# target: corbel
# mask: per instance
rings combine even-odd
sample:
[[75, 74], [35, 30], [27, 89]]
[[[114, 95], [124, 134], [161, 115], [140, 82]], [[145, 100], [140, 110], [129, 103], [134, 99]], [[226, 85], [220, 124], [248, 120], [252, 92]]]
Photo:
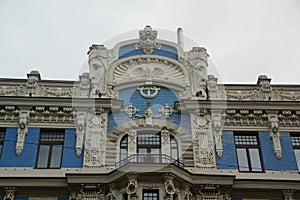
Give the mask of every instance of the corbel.
[[223, 124], [222, 115], [220, 112], [212, 111], [212, 129], [215, 142], [216, 147], [216, 151], [219, 158], [221, 158], [223, 155], [223, 149], [222, 142], [223, 138], [222, 133]]
[[278, 116], [277, 114], [269, 114], [268, 116], [270, 132], [270, 138], [272, 139], [274, 148], [274, 152], [277, 158], [280, 159], [281, 159], [282, 155], [282, 151], [280, 139], [279, 127], [279, 123]]
[[2, 188], [4, 189], [4, 195], [3, 200], [14, 200], [15, 194], [17, 188], [15, 187], [6, 187]]
[[135, 200], [137, 199], [137, 188], [138, 190], [137, 175], [135, 174], [129, 174], [127, 175], [128, 179], [128, 184], [126, 188], [126, 191], [129, 196], [130, 194], [130, 199]]
[[294, 192], [296, 191], [293, 190], [284, 190], [282, 191], [284, 196], [284, 200], [295, 200], [294, 196]]
[[79, 110], [76, 114], [76, 155], [79, 156], [80, 156], [82, 151], [83, 145], [83, 139], [85, 134], [86, 126], [86, 112], [80, 111]]
[[19, 116], [18, 128], [17, 135], [16, 152], [17, 155], [19, 156], [22, 152], [24, 146], [25, 138], [28, 132], [28, 126], [27, 128], [28, 122], [29, 112], [27, 111], [20, 111]]
[[170, 173], [164, 175], [165, 182], [164, 182], [166, 194], [169, 196], [166, 196], [166, 199], [171, 199], [169, 198], [174, 199], [172, 198], [173, 196], [176, 192], [176, 190], [174, 182], [174, 175]]

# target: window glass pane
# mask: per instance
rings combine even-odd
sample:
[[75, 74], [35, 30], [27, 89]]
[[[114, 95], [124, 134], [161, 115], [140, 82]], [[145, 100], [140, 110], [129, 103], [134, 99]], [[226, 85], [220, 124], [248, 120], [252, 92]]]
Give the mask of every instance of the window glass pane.
[[52, 150], [51, 161], [50, 168], [60, 168], [61, 163], [62, 151], [62, 145], [54, 145], [52, 146]]
[[247, 160], [247, 156], [246, 149], [242, 148], [237, 148], [237, 152], [238, 160], [239, 170], [242, 171], [249, 171], [248, 161]]
[[48, 145], [40, 145], [38, 157], [37, 168], [47, 168], [49, 153], [50, 146]]
[[294, 149], [294, 151], [295, 155], [298, 168], [299, 172], [300, 170], [300, 149]]
[[127, 149], [121, 149], [121, 153], [120, 158], [121, 160], [127, 158]]
[[0, 157], [1, 159], [2, 150], [2, 146], [4, 145], [0, 144]]
[[171, 149], [171, 157], [176, 160], [178, 159], [178, 153], [177, 149]]
[[259, 150], [254, 148], [250, 148], [249, 150], [250, 158], [252, 169], [252, 171], [261, 172], [262, 170], [260, 158], [259, 154]]

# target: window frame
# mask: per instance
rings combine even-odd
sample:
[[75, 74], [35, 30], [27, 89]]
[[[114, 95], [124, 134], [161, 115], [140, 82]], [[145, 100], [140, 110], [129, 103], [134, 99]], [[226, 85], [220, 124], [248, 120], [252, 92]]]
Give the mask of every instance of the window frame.
[[[63, 155], [64, 145], [65, 133], [65, 129], [53, 128], [46, 128], [44, 129], [40, 129], [39, 141], [37, 154], [35, 168], [40, 169], [60, 169], [62, 164]], [[44, 145], [48, 145], [49, 147], [48, 152], [48, 156], [47, 163], [46, 167], [42, 166], [42, 167], [38, 165], [39, 163], [39, 157], [41, 149], [41, 145], [42, 147]], [[62, 146], [57, 148], [61, 148], [60, 156], [59, 165], [58, 167], [51, 167], [51, 163], [53, 155], [53, 147], [57, 145], [58, 145]], [[57, 139], [63, 139], [60, 141], [52, 141], [50, 136], [48, 140], [50, 140], [50, 141], [44, 141], [43, 138], [44, 140], [43, 136], [48, 136], [53, 134], [59, 135], [61, 136]]]
[[[144, 200], [145, 198], [145, 194], [148, 193], [157, 194], [157, 199], [155, 200], [159, 200], [159, 190], [157, 189], [143, 189], [142, 192], [142, 199]], [[149, 198], [150, 197], [146, 198], [149, 199]], [[151, 198], [150, 200], [152, 200]]]
[[[119, 159], [122, 160], [128, 158], [128, 136], [127, 134], [123, 136], [120, 141], [120, 149], [119, 153], [120, 151]], [[126, 150], [126, 157], [122, 158], [122, 149]], [[125, 145], [121, 146], [123, 145], [121, 144], [127, 144]], [[124, 142], [126, 143], [123, 143]]]
[[1, 160], [3, 150], [4, 144], [6, 133], [6, 128], [0, 127], [0, 158]]
[[[295, 151], [295, 150], [300, 151], [300, 133], [298, 132], [293, 132], [295, 133], [290, 133], [290, 136], [293, 149], [294, 154], [296, 161], [297, 166], [298, 168], [299, 173], [300, 171], [300, 155], [299, 158], [299, 163], [297, 160], [297, 155]], [[297, 140], [299, 141], [295, 141], [294, 137], [295, 138], [299, 138]]]
[[[178, 142], [177, 138], [173, 135], [170, 134], [170, 157], [175, 160], [179, 160], [179, 151]], [[176, 150], [176, 154], [177, 154], [176, 158], [173, 157], [173, 151], [171, 150]], [[172, 143], [174, 140], [176, 147], [172, 146]]]
[[[236, 156], [237, 160], [237, 164], [239, 172], [259, 173], [263, 173], [264, 171], [263, 163], [260, 145], [259, 137], [257, 132], [234, 132], [234, 140]], [[260, 170], [255, 170], [252, 165], [253, 163], [251, 158], [250, 151], [252, 149], [256, 149], [258, 153], [259, 158]], [[240, 162], [239, 158], [238, 149], [244, 149], [246, 152], [246, 159], [248, 166], [248, 170], [242, 169], [246, 167], [240, 166]], [[241, 142], [248, 143], [246, 144], [237, 144], [238, 142], [236, 138], [238, 137], [245, 137], [244, 140], [245, 141], [239, 141]], [[252, 140], [254, 136], [255, 138], [255, 140], [250, 141]], [[249, 144], [255, 142], [256, 142], [256, 144]]]

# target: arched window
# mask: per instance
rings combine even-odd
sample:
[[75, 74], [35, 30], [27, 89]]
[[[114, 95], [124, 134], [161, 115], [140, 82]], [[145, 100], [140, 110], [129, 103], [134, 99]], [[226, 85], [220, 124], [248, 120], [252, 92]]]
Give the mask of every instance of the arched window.
[[128, 135], [126, 135], [121, 139], [120, 146], [120, 160], [122, 160], [128, 157]]
[[176, 138], [172, 135], [170, 135], [170, 143], [171, 157], [176, 160], [179, 158], [178, 153], [178, 144]]

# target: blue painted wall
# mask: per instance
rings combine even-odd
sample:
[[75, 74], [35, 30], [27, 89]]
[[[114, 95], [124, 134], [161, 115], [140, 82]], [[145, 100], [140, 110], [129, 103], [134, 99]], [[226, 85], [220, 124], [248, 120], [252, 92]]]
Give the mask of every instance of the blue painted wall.
[[78, 156], [76, 154], [76, 150], [75, 152], [76, 144], [76, 129], [66, 129], [65, 132], [64, 146], [62, 164], [62, 168], [81, 168], [83, 165], [83, 157], [84, 153], [83, 150], [80, 156]]
[[[151, 109], [154, 115], [157, 116], [161, 115], [160, 119], [166, 120], [171, 122], [177, 125], [186, 130], [187, 134], [191, 132], [190, 119], [189, 115], [178, 113], [176, 112], [171, 115], [169, 119], [167, 119], [158, 111], [168, 103], [170, 107], [174, 110], [174, 103], [179, 100], [178, 96], [178, 92], [173, 91], [167, 88], [161, 88], [158, 92], [157, 96], [153, 98], [145, 98], [140, 94], [139, 90], [135, 87], [136, 88], [129, 88], [119, 91], [119, 99], [124, 101], [124, 109], [130, 102], [134, 106], [140, 110], [131, 119], [135, 120], [139, 119], [138, 115], [143, 115], [145, 110], [147, 109], [147, 102], [151, 102]], [[130, 120], [131, 120], [125, 112], [120, 112], [118, 113], [110, 113], [108, 116], [108, 132], [110, 132], [119, 125]]]
[[[178, 54], [176, 48], [167, 45], [163, 45], [163, 43], [160, 48], [161, 49], [153, 49], [155, 50], [151, 53], [154, 55], [157, 55], [170, 58], [173, 59], [178, 60]], [[132, 56], [141, 55], [146, 54], [141, 50], [143, 49], [136, 49], [134, 44], [129, 44], [131, 45], [126, 45], [120, 48], [119, 51], [119, 56], [118, 58], [120, 59]]]
[[28, 200], [30, 198], [26, 197], [15, 197], [15, 200]]
[[223, 142], [222, 140], [223, 148], [223, 155], [220, 159], [216, 154], [216, 159], [217, 169], [238, 169], [236, 153], [235, 148], [233, 131], [224, 131], [222, 132], [223, 136]]
[[35, 165], [37, 150], [39, 139], [39, 128], [30, 128], [29, 127], [27, 136], [26, 136], [23, 150], [20, 156], [17, 156], [15, 148], [16, 147], [17, 135], [17, 128], [7, 128], [7, 129], [4, 142], [2, 156], [0, 162], [0, 167], [32, 167]]
[[263, 163], [265, 170], [286, 170], [297, 171], [297, 165], [291, 141], [290, 134], [287, 132], [280, 132], [281, 138], [282, 155], [281, 159], [278, 159], [275, 154], [272, 139], [271, 141], [269, 132], [260, 132], [259, 135], [260, 144]]
[[[7, 128], [3, 148], [2, 155], [0, 161], [0, 167], [35, 167], [36, 160], [38, 148], [40, 129], [38, 128], [29, 128], [27, 136], [26, 136], [23, 150], [20, 156], [17, 156], [15, 149], [16, 145], [17, 137], [17, 128]], [[78, 168], [82, 167], [83, 163], [83, 154], [78, 157], [75, 150], [76, 144], [76, 140], [75, 129], [66, 129], [65, 132], [64, 148], [63, 153], [62, 168]]]

